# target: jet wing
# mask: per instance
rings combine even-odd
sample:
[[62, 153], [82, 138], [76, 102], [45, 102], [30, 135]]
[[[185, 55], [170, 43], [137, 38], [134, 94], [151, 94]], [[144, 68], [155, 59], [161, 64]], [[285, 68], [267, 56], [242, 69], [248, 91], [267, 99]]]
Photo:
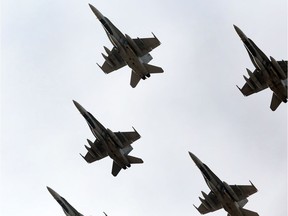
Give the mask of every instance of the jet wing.
[[90, 147], [91, 145], [90, 149], [89, 147], [85, 145], [85, 147], [87, 150], [88, 151], [85, 156], [83, 156], [80, 154], [86, 161], [87, 163], [91, 163], [95, 161], [99, 160], [107, 156], [108, 156], [107, 151], [104, 149], [102, 144], [100, 140], [98, 139], [96, 139], [94, 143], [88, 140]]
[[159, 40], [158, 40], [154, 34], [152, 35], [155, 37], [151, 38], [139, 38], [133, 39], [133, 40], [140, 49], [142, 51], [143, 55], [147, 54], [148, 53], [161, 44]]
[[236, 194], [240, 201], [241, 200], [246, 199], [248, 197], [253, 194], [257, 192], [257, 188], [251, 183], [251, 185], [230, 185], [230, 186], [232, 189]]
[[117, 48], [114, 47], [111, 52], [109, 49], [105, 47], [105, 49], [108, 54], [108, 56], [105, 56], [103, 53], [102, 55], [105, 59], [105, 61], [102, 66], [98, 66], [106, 73], [110, 73], [114, 71], [119, 69], [120, 68], [125, 66], [126, 64], [118, 52]]
[[137, 140], [141, 137], [139, 133], [138, 133], [133, 127], [134, 131], [128, 132], [114, 132], [118, 139], [122, 142], [123, 146], [124, 147], [125, 147], [131, 144], [135, 141]]
[[212, 212], [213, 212], [222, 208], [222, 206], [220, 202], [218, 200], [214, 193], [211, 191], [206, 198], [202, 200], [203, 199], [199, 197], [202, 203], [198, 208], [194, 206], [201, 214], [206, 214]]
[[243, 95], [248, 96], [254, 93], [256, 93], [263, 90], [267, 88], [268, 86], [264, 81], [263, 76], [258, 70], [254, 70], [254, 72], [253, 73], [248, 70], [248, 72], [250, 76], [251, 77], [247, 78], [244, 75], [244, 79], [246, 80], [246, 82], [242, 88], [241, 90], [238, 86], [237, 86], [240, 91], [241, 91]]

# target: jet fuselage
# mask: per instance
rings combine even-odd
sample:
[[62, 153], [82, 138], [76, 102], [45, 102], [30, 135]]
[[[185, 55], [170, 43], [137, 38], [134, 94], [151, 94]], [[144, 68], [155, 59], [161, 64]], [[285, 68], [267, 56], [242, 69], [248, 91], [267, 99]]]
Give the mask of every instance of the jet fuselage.
[[144, 63], [148, 63], [152, 58], [148, 53], [149, 57], [150, 58], [147, 58], [143, 57], [143, 53], [141, 51], [133, 41], [126, 33], [125, 37], [124, 34], [116, 27], [113, 24], [109, 19], [101, 14], [94, 6], [90, 5], [90, 7], [94, 13], [101, 23], [108, 37], [111, 42], [117, 49], [119, 54], [122, 58], [133, 71], [134, 73], [138, 73], [136, 74], [143, 79], [147, 78], [145, 77], [150, 77], [150, 75], [147, 69], [143, 64]]
[[[131, 165], [125, 155], [127, 155], [133, 148], [130, 146], [123, 148], [121, 142], [110, 129], [106, 128], [90, 113], [83, 108], [78, 102], [74, 101], [73, 101], [75, 105], [79, 111], [85, 119], [90, 129], [94, 136], [100, 140], [109, 157], [114, 161], [121, 167], [124, 169], [131, 166]], [[88, 147], [86, 149], [89, 151]], [[90, 144], [94, 145], [93, 143]], [[97, 148], [97, 146], [94, 147]]]
[[[241, 202], [245, 204], [241, 206], [243, 207], [246, 204], [247, 200], [239, 200], [239, 199], [232, 189], [227, 183], [222, 181], [212, 172], [208, 166], [200, 161], [196, 156], [189, 152], [190, 155], [193, 160], [197, 166], [200, 170], [208, 186], [215, 196], [220, 202], [223, 208], [232, 216], [244, 216], [241, 210], [241, 207], [238, 202]], [[209, 206], [214, 209], [217, 209], [217, 206], [215, 206], [213, 201], [209, 198], [209, 196], [202, 191], [202, 194], [205, 199], [200, 198], [200, 201], [205, 205]]]
[[230, 214], [234, 216], [243, 216], [243, 215], [236, 200], [235, 201], [236, 196], [228, 184], [222, 181], [210, 170], [208, 166], [203, 163], [200, 169], [208, 186], [213, 192], [222, 204], [223, 208]]
[[62, 197], [56, 192], [52, 189], [48, 187], [47, 188], [50, 193], [59, 204], [62, 208], [66, 216], [84, 216], [80, 213], [72, 206]]
[[264, 81], [267, 85], [277, 96], [280, 99], [284, 102], [287, 102], [287, 87], [283, 81], [283, 80], [287, 80], [287, 76], [279, 66], [277, 62], [271, 56], [271, 62], [269, 59], [257, 46], [254, 42], [243, 33], [238, 27], [234, 25], [234, 27], [237, 33], [243, 42], [245, 47], [252, 62], [255, 67], [259, 73], [261, 73]]

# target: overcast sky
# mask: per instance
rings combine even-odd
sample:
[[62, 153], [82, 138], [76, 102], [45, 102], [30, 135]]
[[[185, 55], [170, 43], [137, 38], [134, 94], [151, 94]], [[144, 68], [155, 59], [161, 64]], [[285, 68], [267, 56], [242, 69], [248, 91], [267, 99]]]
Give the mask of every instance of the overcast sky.
[[[0, 214], [7, 216], [64, 216], [63, 211], [46, 189], [47, 185], [66, 198], [83, 215], [101, 216], [104, 210], [109, 216], [151, 216], [200, 215], [192, 205], [200, 206], [201, 191], [210, 192], [200, 172], [188, 154], [189, 150], [210, 167], [219, 178], [229, 184], [249, 184], [250, 179], [259, 191], [250, 197], [246, 208], [257, 212], [262, 216], [276, 215], [287, 216], [287, 104], [281, 104], [274, 113], [269, 108], [272, 95], [270, 89], [245, 98], [235, 86], [244, 86], [243, 76], [247, 68], [255, 70], [245, 49], [233, 27], [234, 23], [263, 50], [267, 57], [272, 56], [277, 60], [287, 59], [287, 0], [250, 0], [234, 1], [222, 0], [164, 1], [108, 0], [96, 1], [30, 0], [22, 1], [10, 0], [1, 2], [1, 143]], [[108, 75], [104, 74], [95, 63], [103, 64], [104, 60], [100, 53], [105, 51], [103, 47], [113, 48], [103, 28], [90, 9], [88, 3], [92, 4], [114, 23], [121, 31], [133, 37], [151, 37], [153, 31], [162, 44], [150, 53], [154, 59], [149, 63], [162, 67], [165, 73], [152, 75], [133, 89], [129, 86], [131, 69], [126, 67]], [[79, 153], [85, 154], [86, 139], [95, 140], [84, 119], [73, 104], [72, 99], [76, 100], [105, 126], [114, 131], [131, 131], [133, 125], [143, 137], [134, 143], [131, 155], [142, 158], [144, 162], [119, 173], [116, 178], [111, 175], [112, 160], [107, 158], [89, 165], [80, 157]], [[208, 215], [219, 216], [227, 215], [223, 209]]]

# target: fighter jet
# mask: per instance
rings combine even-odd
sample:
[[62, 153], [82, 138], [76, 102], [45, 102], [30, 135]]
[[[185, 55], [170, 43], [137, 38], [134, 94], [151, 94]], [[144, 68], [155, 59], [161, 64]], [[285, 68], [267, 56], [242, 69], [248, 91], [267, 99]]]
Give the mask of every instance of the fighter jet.
[[140, 138], [140, 134], [136, 130], [129, 132], [113, 132], [109, 129], [104, 127], [95, 117], [83, 108], [80, 104], [73, 100], [75, 105], [87, 122], [89, 127], [96, 139], [94, 142], [87, 139], [88, 143], [91, 146], [89, 147], [85, 145], [85, 147], [88, 151], [85, 157], [80, 154], [86, 161], [88, 164], [101, 159], [108, 156], [113, 160], [112, 173], [113, 176], [117, 176], [121, 169], [125, 169], [133, 164], [143, 163], [142, 159], [128, 155], [133, 149], [131, 145], [132, 143]]
[[65, 214], [65, 215], [70, 216], [84, 216], [80, 213], [72, 206], [62, 197], [52, 189], [47, 186], [47, 188], [50, 193], [58, 203], [59, 203], [63, 210]]
[[256, 188], [250, 181], [251, 185], [229, 185], [225, 182], [220, 180], [212, 171], [193, 154], [189, 152], [190, 156], [200, 170], [208, 186], [211, 190], [208, 195], [202, 191], [203, 199], [200, 196], [199, 198], [202, 204], [197, 208], [194, 204], [194, 206], [201, 214], [205, 214], [211, 212], [224, 208], [228, 212], [228, 216], [259, 216], [257, 213], [243, 208], [244, 205], [248, 202], [247, 197], [257, 192]]
[[93, 5], [89, 4], [91, 9], [101, 23], [109, 38], [111, 42], [114, 46], [111, 50], [104, 46], [104, 48], [108, 56], [102, 53], [105, 60], [104, 64], [102, 66], [98, 65], [103, 71], [103, 72], [107, 74], [127, 65], [132, 69], [130, 84], [134, 89], [140, 80], [141, 79], [145, 80], [148, 76], [149, 78], [151, 73], [163, 73], [163, 68], [147, 64], [152, 60], [152, 56], [148, 53], [153, 49], [160, 45], [160, 42], [152, 32], [153, 36], [152, 38], [141, 38], [131, 39], [131, 37], [126, 34], [125, 35], [116, 28], [109, 19], [101, 14]]
[[256, 68], [253, 73], [248, 69], [247, 70], [248, 74], [250, 78], [244, 77], [246, 83], [241, 89], [237, 86], [244, 96], [248, 96], [252, 94], [263, 90], [269, 87], [273, 92], [272, 100], [270, 106], [271, 110], [275, 111], [282, 102], [287, 103], [287, 61], [277, 61], [272, 57], [270, 55], [270, 59], [259, 49], [253, 41], [249, 38], [235, 25], [234, 26], [235, 30], [243, 42], [246, 49], [253, 64]]

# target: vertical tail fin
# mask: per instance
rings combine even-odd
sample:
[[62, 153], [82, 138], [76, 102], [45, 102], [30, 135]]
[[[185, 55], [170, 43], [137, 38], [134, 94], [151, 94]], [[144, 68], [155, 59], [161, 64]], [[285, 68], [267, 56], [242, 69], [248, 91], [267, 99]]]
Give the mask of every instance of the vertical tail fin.
[[115, 178], [121, 170], [122, 168], [114, 161], [113, 160], [112, 170], [112, 174]]
[[274, 92], [273, 94], [270, 107], [272, 111], [275, 111], [281, 103], [282, 102], [281, 98], [280, 100]]
[[132, 70], [130, 84], [133, 88], [135, 88], [141, 79], [141, 77], [133, 71]]

